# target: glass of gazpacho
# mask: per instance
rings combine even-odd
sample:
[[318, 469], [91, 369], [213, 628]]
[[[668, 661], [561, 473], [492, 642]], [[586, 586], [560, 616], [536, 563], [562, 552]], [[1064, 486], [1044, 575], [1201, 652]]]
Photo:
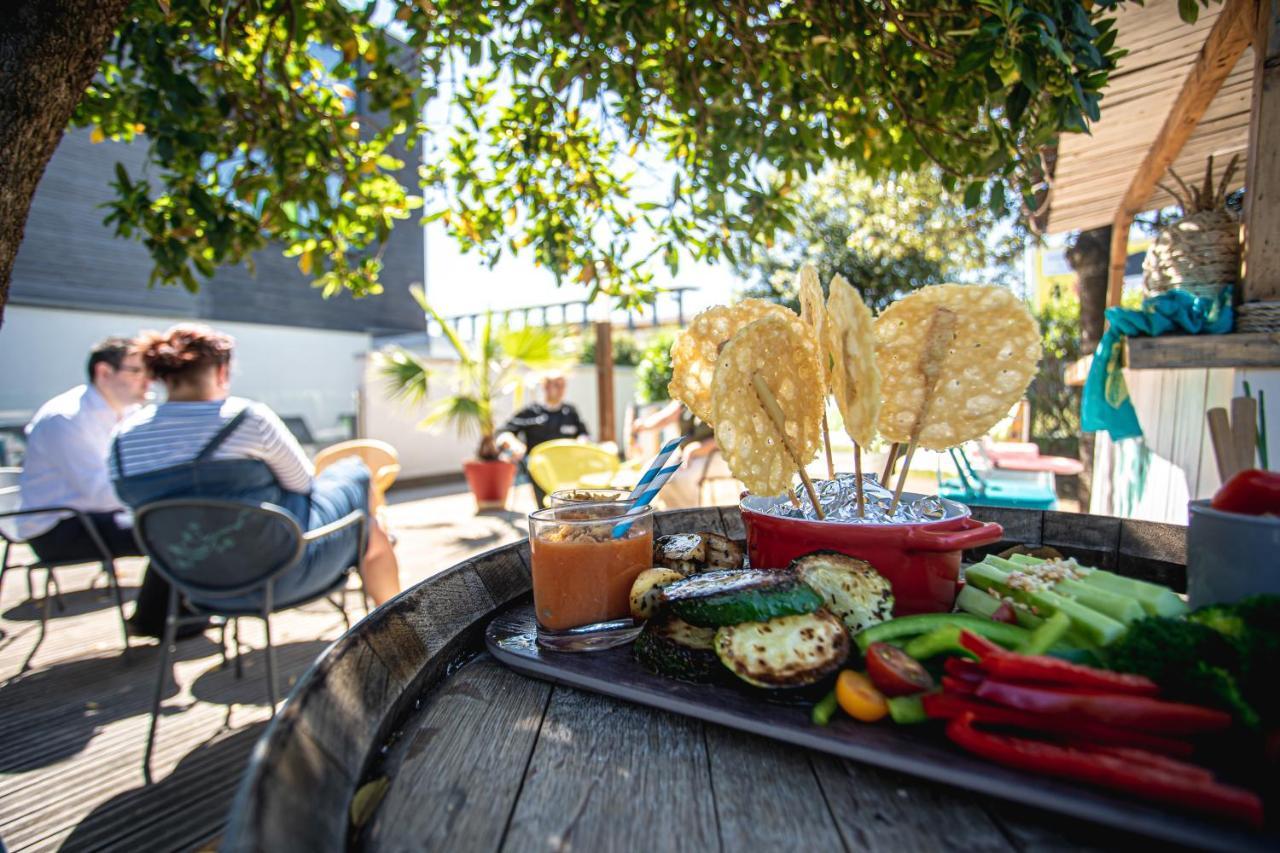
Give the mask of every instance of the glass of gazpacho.
[[[563, 651], [588, 651], [608, 648], [633, 640], [641, 628], [630, 618], [629, 595], [635, 577], [652, 565], [653, 512], [650, 506], [634, 515], [626, 515], [629, 502], [569, 503], [537, 511], [529, 515], [533, 592], [540, 646]], [[614, 535], [625, 521], [625, 533]]]

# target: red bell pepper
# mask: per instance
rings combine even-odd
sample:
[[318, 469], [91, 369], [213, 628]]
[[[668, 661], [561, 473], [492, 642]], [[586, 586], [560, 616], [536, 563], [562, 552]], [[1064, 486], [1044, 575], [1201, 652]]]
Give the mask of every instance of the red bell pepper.
[[1094, 668], [1047, 656], [1028, 656], [1002, 652], [990, 654], [983, 658], [981, 666], [990, 676], [1001, 680], [1015, 682], [1031, 682], [1092, 689], [1101, 692], [1154, 696], [1159, 692], [1158, 684], [1142, 676], [1118, 673]]
[[986, 672], [982, 665], [974, 661], [965, 658], [952, 656], [946, 659], [944, 663], [944, 672], [956, 679], [975, 685], [986, 677]]
[[1122, 747], [1135, 747], [1144, 751], [1186, 757], [1193, 753], [1195, 747], [1188, 741], [1120, 728], [1068, 717], [1045, 716], [989, 704], [966, 696], [942, 693], [932, 693], [922, 696], [922, 705], [927, 716], [933, 719], [953, 719], [965, 713], [974, 713], [977, 723], [1018, 728], [1030, 732], [1045, 733], [1075, 741]]
[[1158, 767], [1113, 756], [1040, 741], [986, 733], [973, 728], [974, 716], [967, 713], [950, 721], [947, 727], [947, 736], [961, 748], [995, 762], [1018, 769], [1070, 779], [1124, 792], [1146, 799], [1242, 821], [1256, 828], [1263, 825], [1262, 801], [1253, 792], [1207, 780], [1198, 772], [1176, 771], [1169, 767]]
[[1190, 777], [1212, 781], [1214, 777], [1211, 771], [1198, 765], [1176, 760], [1140, 747], [1115, 745], [1094, 743], [1086, 740], [1070, 739], [1063, 744], [1086, 752], [1112, 756], [1139, 765], [1181, 773]]
[[992, 641], [972, 632], [962, 629], [959, 636], [960, 645], [965, 649], [972, 652], [982, 659], [991, 654], [1005, 652], [1003, 648]]
[[1280, 473], [1255, 469], [1248, 469], [1239, 472], [1226, 482], [1212, 498], [1211, 507], [1222, 511], [1252, 515], [1280, 515]]
[[1071, 715], [1103, 724], [1131, 727], [1146, 731], [1178, 735], [1186, 735], [1225, 730], [1231, 726], [1231, 716], [1226, 712], [1194, 705], [1172, 702], [1141, 696], [1083, 692], [1077, 689], [1067, 691], [1000, 682], [989, 678], [977, 686], [975, 694], [978, 698], [1009, 707], [1040, 714]]
[[941, 680], [941, 684], [945, 693], [966, 696], [971, 696], [976, 692], [978, 685], [982, 682], [974, 681], [970, 681], [948, 675], [944, 675]]

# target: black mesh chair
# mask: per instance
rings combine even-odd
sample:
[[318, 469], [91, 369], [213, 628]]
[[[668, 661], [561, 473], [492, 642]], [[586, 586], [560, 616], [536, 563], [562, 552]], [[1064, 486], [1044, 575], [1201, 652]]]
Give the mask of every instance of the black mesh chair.
[[[59, 609], [64, 609], [54, 568], [97, 564], [108, 579], [120, 618], [126, 659], [129, 652], [128, 634], [125, 622], [122, 592], [116, 575], [113, 556], [86, 513], [67, 507], [48, 507], [19, 509], [19, 468], [0, 468], [0, 541], [4, 544], [0, 557], [0, 589], [6, 575], [13, 571], [22, 571], [27, 573], [28, 598], [37, 605], [40, 613], [40, 627], [36, 642], [23, 662], [22, 671], [27, 670], [46, 635], [51, 602], [55, 602]], [[19, 534], [15, 520], [22, 517], [55, 515], [59, 517], [75, 517], [83, 527], [94, 551], [78, 558], [48, 561], [36, 558], [26, 562], [10, 562], [13, 546], [26, 544], [26, 539]], [[44, 593], [37, 603], [33, 573], [45, 570]]]
[[[232, 620], [237, 676], [240, 672], [238, 618], [247, 617], [261, 618], [265, 625], [268, 696], [273, 712], [277, 703], [276, 667], [269, 614], [325, 598], [341, 611], [346, 627], [351, 627], [342, 600], [350, 571], [361, 569], [367, 540], [367, 520], [364, 511], [356, 511], [324, 527], [305, 533], [291, 514], [276, 506], [214, 499], [170, 499], [144, 505], [135, 512], [135, 537], [152, 565], [171, 585], [158, 675], [143, 768], [148, 785], [151, 781], [151, 758], [177, 627], [216, 616]], [[277, 601], [275, 582], [301, 560], [308, 545], [355, 526], [359, 533], [354, 562], [330, 588], [302, 600]], [[234, 600], [250, 596], [259, 599], [260, 607], [239, 607]], [[179, 616], [179, 595], [187, 599], [190, 615]], [[220, 599], [228, 606], [217, 606]]]

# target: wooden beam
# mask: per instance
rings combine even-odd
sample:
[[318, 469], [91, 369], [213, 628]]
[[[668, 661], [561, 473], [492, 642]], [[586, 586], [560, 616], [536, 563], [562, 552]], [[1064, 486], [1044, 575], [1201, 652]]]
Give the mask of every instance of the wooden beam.
[[[1156, 187], [1178, 155], [1229, 74], [1251, 41], [1256, 24], [1258, 0], [1227, 0], [1201, 48], [1200, 52], [1146, 157], [1133, 177], [1114, 218], [1108, 289], [1108, 306], [1119, 305], [1123, 287], [1124, 265], [1127, 254], [1128, 231], [1134, 217], [1142, 212]], [[1269, 5], [1277, 0], [1261, 0]]]
[[1263, 0], [1259, 3], [1253, 38], [1254, 48], [1253, 95], [1250, 119], [1250, 133], [1247, 166], [1243, 301], [1280, 300], [1280, 157], [1280, 146], [1276, 143], [1280, 130], [1280, 1]]
[[1280, 333], [1237, 333], [1228, 335], [1207, 335], [1140, 337], [1131, 337], [1126, 340], [1126, 366], [1131, 369], [1232, 368], [1244, 367], [1267, 368], [1280, 368]]
[[614, 393], [614, 374], [612, 344], [612, 326], [609, 321], [595, 323], [596, 341], [595, 357], [597, 378], [598, 428], [597, 442], [608, 442], [616, 440]]

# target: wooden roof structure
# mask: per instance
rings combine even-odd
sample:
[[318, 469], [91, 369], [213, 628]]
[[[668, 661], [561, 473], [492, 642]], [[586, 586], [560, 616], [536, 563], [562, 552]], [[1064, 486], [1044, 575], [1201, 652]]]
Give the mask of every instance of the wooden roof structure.
[[[1152, 149], [1215, 24], [1228, 8], [1227, 4], [1213, 4], [1202, 10], [1196, 24], [1187, 24], [1179, 17], [1176, 0], [1153, 0], [1144, 6], [1126, 5], [1119, 11], [1117, 45], [1127, 51], [1103, 93], [1100, 119], [1091, 125], [1091, 134], [1068, 134], [1060, 139], [1047, 230], [1052, 233], [1103, 227], [1113, 221], [1132, 179]], [[1245, 159], [1248, 140], [1254, 57], [1251, 49], [1245, 47], [1172, 162], [1173, 170], [1190, 183], [1202, 180], [1208, 155], [1215, 156], [1215, 186], [1234, 153]], [[1138, 201], [1140, 212], [1177, 204], [1167, 192], [1156, 187]], [[1245, 169], [1237, 169], [1232, 189], [1244, 186]], [[1172, 177], [1164, 173], [1156, 179], [1158, 183], [1172, 183]]]

